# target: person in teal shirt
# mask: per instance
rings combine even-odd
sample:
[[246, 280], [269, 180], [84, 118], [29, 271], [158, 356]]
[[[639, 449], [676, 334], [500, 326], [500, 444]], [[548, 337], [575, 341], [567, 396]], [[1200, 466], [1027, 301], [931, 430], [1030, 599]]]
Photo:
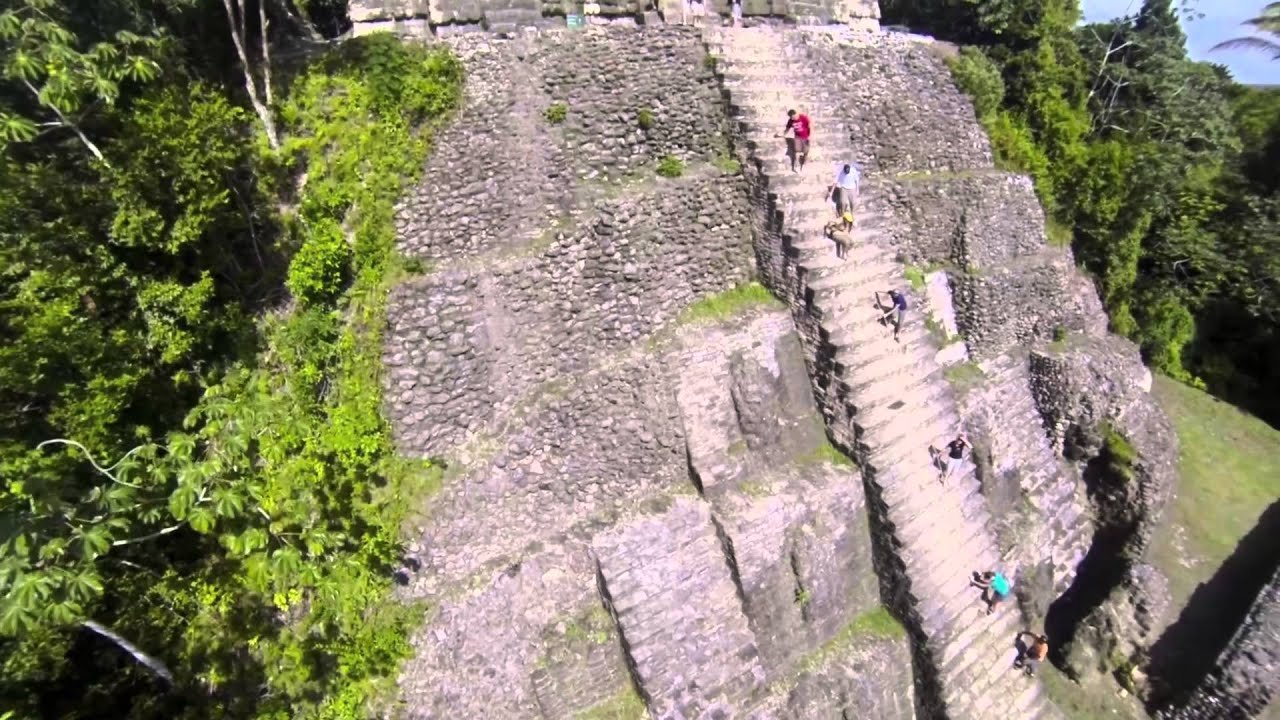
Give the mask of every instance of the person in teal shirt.
[[1011, 582], [1002, 573], [998, 571], [974, 572], [971, 582], [974, 586], [982, 588], [983, 592], [982, 598], [987, 605], [987, 615], [991, 614], [997, 604], [1007, 598], [1011, 591]]

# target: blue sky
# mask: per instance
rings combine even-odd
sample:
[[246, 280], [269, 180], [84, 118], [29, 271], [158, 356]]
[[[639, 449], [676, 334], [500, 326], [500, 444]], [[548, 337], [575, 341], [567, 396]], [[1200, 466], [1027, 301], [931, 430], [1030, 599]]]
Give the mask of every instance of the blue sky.
[[[1268, 0], [1197, 0], [1196, 7], [1205, 17], [1184, 22], [1184, 29], [1188, 37], [1188, 49], [1192, 59], [1209, 61], [1228, 66], [1237, 81], [1247, 84], [1280, 84], [1280, 60], [1271, 60], [1268, 54], [1257, 52], [1227, 51], [1209, 52], [1210, 48], [1224, 40], [1248, 34], [1250, 27], [1241, 25], [1243, 20], [1257, 16]], [[1141, 0], [1083, 0], [1082, 4], [1086, 21], [1099, 21], [1137, 12], [1141, 5]]]

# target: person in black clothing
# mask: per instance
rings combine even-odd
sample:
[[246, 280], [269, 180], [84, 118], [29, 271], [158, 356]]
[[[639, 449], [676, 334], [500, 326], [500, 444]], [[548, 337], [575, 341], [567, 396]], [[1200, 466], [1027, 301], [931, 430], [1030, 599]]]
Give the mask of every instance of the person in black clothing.
[[895, 290], [889, 290], [887, 294], [891, 302], [886, 310], [880, 299], [880, 292], [875, 292], [876, 305], [878, 310], [885, 311], [878, 321], [883, 324], [892, 317], [894, 329], [893, 337], [895, 341], [899, 341], [899, 334], [904, 321], [905, 311], [909, 308], [905, 295]]
[[960, 433], [955, 439], [948, 443], [946, 447], [947, 453], [944, 459], [945, 464], [940, 475], [940, 481], [945, 482], [962, 463], [966, 450], [972, 448], [964, 434]]

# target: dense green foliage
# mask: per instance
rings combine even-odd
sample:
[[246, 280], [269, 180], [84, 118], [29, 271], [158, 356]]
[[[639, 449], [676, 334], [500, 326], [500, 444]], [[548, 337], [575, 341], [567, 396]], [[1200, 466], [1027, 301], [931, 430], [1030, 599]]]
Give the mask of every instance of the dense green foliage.
[[1139, 343], [1148, 362], [1164, 374], [1209, 388], [1280, 424], [1280, 205], [1276, 170], [1280, 157], [1280, 92], [1234, 84], [1223, 67], [1188, 60], [1180, 21], [1170, 0], [1147, 0], [1135, 16], [1080, 27], [1078, 0], [896, 0], [884, 3], [885, 18], [918, 26], [942, 38], [967, 45], [951, 63], [956, 82], [972, 97], [1001, 167], [1030, 173], [1049, 214], [1051, 234], [1067, 228], [1078, 261], [1095, 276], [1114, 329]]
[[449, 55], [378, 35], [311, 52], [278, 73], [274, 114], [284, 141], [279, 152], [268, 150], [224, 60], [230, 54], [191, 17], [219, 18], [220, 3], [176, 0], [143, 11], [135, 4], [13, 0], [0, 9], [0, 126], [0, 448], [0, 708], [22, 717], [183, 717], [358, 718], [408, 651], [407, 630], [421, 610], [390, 601], [391, 573], [399, 559], [399, 529], [417, 483], [432, 482], [434, 468], [395, 457], [382, 413], [379, 369], [386, 291], [395, 274], [393, 203], [423, 164], [430, 124], [454, 107], [462, 80], [461, 65]]

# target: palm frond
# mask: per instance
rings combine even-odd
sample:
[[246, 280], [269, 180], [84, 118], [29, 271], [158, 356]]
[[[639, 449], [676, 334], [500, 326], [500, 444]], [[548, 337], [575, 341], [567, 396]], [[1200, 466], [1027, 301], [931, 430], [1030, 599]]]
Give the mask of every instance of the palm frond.
[[1280, 58], [1280, 43], [1263, 38], [1255, 37], [1242, 37], [1232, 39], [1219, 43], [1211, 48], [1212, 51], [1241, 49], [1246, 50], [1259, 51], [1271, 54], [1273, 59]]

